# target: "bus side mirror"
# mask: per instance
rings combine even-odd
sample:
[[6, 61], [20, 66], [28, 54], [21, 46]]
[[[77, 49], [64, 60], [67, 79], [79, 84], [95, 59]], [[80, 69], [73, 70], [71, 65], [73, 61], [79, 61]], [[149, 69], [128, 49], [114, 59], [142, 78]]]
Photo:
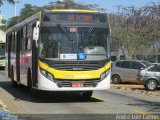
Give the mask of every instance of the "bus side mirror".
[[33, 41], [34, 39], [37, 43], [38, 40], [39, 34], [39, 27], [34, 27], [33, 34]]

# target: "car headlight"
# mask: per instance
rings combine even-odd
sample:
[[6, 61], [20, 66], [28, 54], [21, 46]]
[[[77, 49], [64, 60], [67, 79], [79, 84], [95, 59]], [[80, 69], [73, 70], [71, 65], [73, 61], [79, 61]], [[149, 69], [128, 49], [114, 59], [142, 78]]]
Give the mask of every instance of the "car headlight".
[[53, 80], [53, 75], [50, 73], [42, 69], [40, 69], [41, 74], [45, 77], [48, 78], [48, 79], [53, 81], [54, 79]]
[[108, 69], [108, 70], [101, 74], [101, 81], [105, 79], [110, 73], [110, 69]]

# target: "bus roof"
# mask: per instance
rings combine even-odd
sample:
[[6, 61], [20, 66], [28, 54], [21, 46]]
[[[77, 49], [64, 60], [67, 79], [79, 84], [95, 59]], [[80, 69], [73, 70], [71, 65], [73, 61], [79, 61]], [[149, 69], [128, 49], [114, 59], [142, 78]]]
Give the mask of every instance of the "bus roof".
[[6, 33], [11, 32], [16, 29], [24, 25], [28, 22], [32, 21], [38, 18], [40, 12], [41, 14], [42, 11], [51, 12], [70, 12], [85, 13], [99, 13], [99, 11], [93, 10], [87, 10], [73, 9], [55, 9], [51, 10], [43, 10], [35, 14], [30, 17], [29, 17], [17, 24], [10, 28], [6, 30]]
[[31, 22], [37, 19], [38, 19], [38, 17], [41, 12], [39, 12], [29, 17], [17, 24], [16, 24], [10, 28], [9, 27], [6, 31], [6, 33], [11, 32], [16, 29], [21, 28], [21, 26], [22, 26], [28, 23], [29, 22]]
[[48, 11], [57, 12], [75, 12], [88, 13], [98, 13], [98, 11], [94, 10], [87, 10], [73, 9], [52, 9], [54, 10], [50, 10]]

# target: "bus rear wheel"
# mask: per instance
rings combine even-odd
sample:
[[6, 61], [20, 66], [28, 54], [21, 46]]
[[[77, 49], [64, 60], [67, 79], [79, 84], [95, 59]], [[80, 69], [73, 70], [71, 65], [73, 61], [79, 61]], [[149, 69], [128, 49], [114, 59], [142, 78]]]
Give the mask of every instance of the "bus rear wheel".
[[83, 97], [88, 99], [91, 98], [91, 97], [93, 93], [93, 91], [84, 91], [86, 92], [82, 92], [82, 95]]
[[11, 80], [11, 83], [13, 88], [17, 88], [18, 86], [17, 82], [14, 80], [14, 75], [13, 66], [11, 69], [11, 78], [10, 76]]

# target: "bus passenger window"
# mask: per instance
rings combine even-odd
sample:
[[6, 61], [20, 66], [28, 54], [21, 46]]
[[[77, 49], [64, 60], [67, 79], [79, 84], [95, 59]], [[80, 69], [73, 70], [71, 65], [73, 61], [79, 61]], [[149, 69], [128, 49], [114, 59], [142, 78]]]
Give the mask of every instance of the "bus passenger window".
[[26, 40], [28, 40], [27, 43], [27, 50], [31, 50], [32, 45], [31, 42], [31, 37], [30, 37]]

